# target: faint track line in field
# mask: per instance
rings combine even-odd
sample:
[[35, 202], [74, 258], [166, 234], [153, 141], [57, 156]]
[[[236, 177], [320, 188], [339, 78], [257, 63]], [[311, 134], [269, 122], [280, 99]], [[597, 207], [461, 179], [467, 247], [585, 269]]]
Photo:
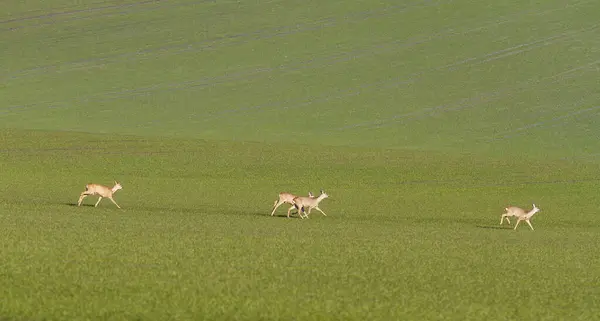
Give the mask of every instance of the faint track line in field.
[[[320, 63], [315, 68], [355, 59], [367, 55], [372, 55], [380, 52], [380, 50], [373, 50], [370, 48], [344, 53], [337, 53], [330, 55], [323, 59], [311, 58], [300, 62], [289, 64], [290, 68], [283, 65], [272, 67], [268, 67], [250, 70], [221, 76], [175, 83], [159, 84], [132, 89], [118, 91], [114, 91], [91, 95], [77, 99], [73, 102], [84, 102], [94, 99], [99, 99], [108, 100], [145, 95], [148, 93], [160, 90], [167, 91], [197, 87], [204, 87], [213, 86], [235, 80], [242, 80], [265, 73], [276, 71], [296, 71], [308, 68], [316, 63]], [[432, 35], [427, 35], [406, 43], [399, 43], [404, 47], [410, 47], [433, 40], [440, 37], [457, 34], [464, 34], [467, 32], [479, 30], [497, 23], [492, 23], [463, 31], [459, 33], [452, 31], [440, 33], [435, 33], [435, 37]], [[66, 104], [66, 102], [45, 102], [22, 105], [11, 106], [4, 112], [15, 109], [21, 109], [33, 107], [40, 105], [50, 105], [54, 107]], [[382, 45], [389, 50], [397, 50], [396, 46], [390, 47], [389, 42]]]
[[[4, 78], [11, 79], [16, 79], [28, 76], [32, 76], [42, 72], [46, 72], [63, 68], [66, 66], [70, 66], [71, 68], [64, 71], [85, 69], [102, 66], [105, 64], [90, 64], [96, 62], [101, 62], [110, 59], [110, 57], [119, 56], [113, 54], [106, 57], [89, 59], [81, 59], [65, 63], [59, 63], [29, 68], [12, 72], [8, 75], [4, 76]], [[127, 22], [127, 21], [119, 25], [110, 25], [106, 27], [106, 29], [129, 26], [143, 23], [145, 22]], [[63, 35], [58, 39], [53, 38], [48, 41], [52, 42], [62, 40], [74, 34], [74, 32], [66, 35]], [[118, 12], [120, 13], [107, 14], [103, 16], [112, 15], [123, 15], [127, 13], [123, 12]], [[146, 9], [143, 11], [155, 10], [159, 10], [163, 7], [158, 7], [154, 8]], [[205, 0], [201, 1], [194, 1], [193, 4], [200, 2], [213, 2], [210, 0]], [[82, 34], [81, 30], [76, 30], [80, 36]], [[91, 33], [96, 32], [93, 30], [87, 32]], [[96, 18], [94, 17], [86, 17], [89, 19]], [[178, 6], [183, 6], [188, 4], [181, 4]], [[168, 7], [176, 7], [175, 5], [171, 5]], [[155, 1], [146, 1], [149, 2], [157, 2]], [[133, 12], [140, 12], [139, 10]], [[133, 53], [134, 56], [137, 53]]]
[[[144, 95], [161, 90], [165, 91], [180, 90], [195, 87], [203, 87], [212, 86], [234, 80], [244, 79], [250, 76], [266, 72], [279, 71], [293, 71], [303, 69], [317, 60], [312, 58], [307, 61], [293, 64], [294, 68], [280, 66], [273, 68], [254, 69], [246, 73], [239, 73], [211, 78], [204, 78], [199, 81], [191, 81], [167, 84], [160, 84], [128, 90], [103, 93], [91, 95], [73, 100], [70, 102], [85, 102], [93, 99], [106, 101]], [[421, 76], [427, 72], [435, 71], [466, 64], [478, 60], [475, 56], [458, 62], [413, 74], [412, 77], [398, 81], [401, 77], [391, 80], [387, 80], [359, 86], [342, 92], [336, 96], [323, 95], [327, 98], [316, 98], [297, 105], [299, 107], [309, 105], [315, 102], [331, 100], [360, 94], [361, 90], [383, 86], [397, 85], [407, 83], [414, 82], [416, 76]], [[457, 34], [463, 35], [469, 32], [507, 22], [503, 19], [501, 20], [458, 32], [451, 29], [449, 31], [425, 36], [408, 43], [401, 43], [402, 46], [413, 46], [440, 37]], [[350, 60], [365, 54], [374, 54], [372, 50], [365, 49], [348, 53], [336, 54], [329, 56], [317, 67], [337, 62]], [[228, 110], [211, 115], [207, 119], [247, 110], [258, 110], [270, 106], [277, 106], [284, 103], [245, 107]], [[25, 105], [11, 106], [3, 112], [6, 113], [11, 110], [30, 108], [35, 106], [44, 105], [55, 107], [68, 104], [65, 102], [46, 102]], [[483, 62], [501, 58], [492, 56], [502, 53], [505, 55], [510, 50], [506, 49], [485, 55], [488, 59]], [[533, 42], [529, 44], [553, 40], [561, 36], [557, 35]], [[519, 45], [512, 48], [522, 48], [526, 45]], [[287, 106], [286, 109], [294, 107]]]
[[[510, 15], [504, 16], [492, 23], [487, 23], [482, 26], [460, 31], [456, 31], [456, 29], [451, 27], [444, 29], [445, 31], [424, 36], [419, 39], [410, 39], [408, 43], [403, 45], [408, 47], [431, 41], [431, 40], [450, 35], [460, 35], [507, 23], [523, 15], [544, 15], [559, 9], [553, 8], [542, 12], [537, 12], [525, 11]], [[115, 56], [82, 60], [68, 63], [73, 67], [64, 72], [72, 70], [85, 69], [102, 66], [111, 63], [110, 59], [116, 57], [126, 58], [123, 60], [117, 59], [111, 62], [118, 62], [131, 60], [128, 58], [138, 58], [148, 53], [153, 54], [155, 50], [159, 52], [166, 51], [166, 54], [177, 54], [177, 52], [169, 52], [169, 46], [147, 50], [137, 51], [133, 53], [120, 54]], [[48, 70], [61, 68], [64, 64], [54, 64], [56, 65], [43, 66], [16, 72], [8, 78], [15, 79], [35, 74], [38, 72], [47, 72]], [[375, 46], [385, 46], [392, 50], [396, 47], [393, 46], [405, 40], [399, 40], [391, 43], [386, 43]], [[278, 67], [279, 68], [266, 68], [258, 69], [258, 71], [271, 71], [277, 69], [286, 69]], [[349, 57], [344, 60], [354, 59], [359, 56], [354, 53], [348, 53]], [[373, 51], [368, 48], [362, 51], [367, 52], [372, 54], [380, 50]], [[94, 63], [96, 62], [104, 62], [98, 65], [89, 66], [88, 63]], [[211, 43], [208, 47], [215, 49]], [[187, 52], [187, 49], [182, 49], [182, 52]], [[229, 36], [226, 36], [219, 39], [224, 39]], [[227, 43], [233, 45], [237, 43]], [[384, 8], [380, 10], [385, 10], [388, 8]], [[238, 35], [233, 36], [235, 39]]]
[[424, 1], [427, 5], [420, 4], [411, 6], [403, 5], [390, 6], [379, 9], [364, 11], [354, 12], [341, 17], [326, 17], [307, 23], [282, 26], [266, 29], [261, 29], [251, 32], [230, 34], [193, 43], [183, 43], [175, 42], [174, 44], [164, 45], [157, 47], [119, 54], [96, 58], [73, 61], [66, 63], [49, 65], [17, 71], [13, 73], [8, 78], [13, 79], [34, 74], [38, 72], [45, 72], [54, 69], [58, 69], [65, 65], [69, 65], [73, 68], [67, 70], [74, 70], [91, 68], [113, 63], [128, 61], [139, 61], [184, 53], [196, 52], [206, 50], [213, 50], [225, 46], [237, 45], [263, 39], [267, 39], [323, 29], [337, 25], [342, 21], [348, 23], [357, 23], [367, 19], [385, 16], [397, 11], [404, 12], [414, 8], [426, 7], [438, 5], [439, 1], [430, 1]]
[[[215, 2], [211, 0], [198, 0], [174, 3], [172, 1], [156, 0], [150, 0], [121, 4], [115, 4], [89, 8], [75, 9], [59, 12], [54, 12], [28, 17], [24, 17], [0, 21], [0, 25], [26, 21], [45, 20], [52, 20], [47, 22], [41, 22], [37, 24], [14, 27], [8, 27], [7, 30], [14, 31], [27, 28], [44, 27], [51, 25], [80, 20], [92, 19], [110, 16], [116, 16], [126, 14], [131, 11], [136, 12], [152, 11], [162, 9], [165, 7], [178, 7], [192, 4], [208, 2]], [[154, 7], [143, 9], [136, 9], [142, 6], [148, 5], [155, 5]], [[65, 17], [61, 21], [56, 18]], [[79, 16], [82, 14], [89, 14], [84, 16]], [[110, 12], [118, 10], [117, 12]]]
[[[551, 79], [554, 79], [553, 82], [557, 82], [561, 80], [557, 75], [546, 77], [544, 79], [532, 81], [527, 81], [516, 85], [485, 93], [476, 95], [477, 96], [462, 99], [454, 103], [418, 110], [413, 112], [405, 113], [403, 119], [395, 119], [394, 122], [398, 122], [407, 119], [414, 119], [418, 117], [430, 117], [435, 114], [445, 112], [458, 111], [478, 106], [482, 103], [490, 102], [501, 98], [508, 93], [514, 93], [516, 89], [522, 91], [533, 85], [541, 86], [543, 81]], [[380, 125], [365, 127], [368, 128], [381, 128], [391, 125], [387, 123], [384, 125]], [[523, 130], [540, 126], [540, 124], [536, 124], [535, 126], [527, 126], [527, 128], [523, 128]], [[479, 139], [483, 141], [490, 142], [498, 139]], [[558, 117], [562, 119], [567, 117]]]
[[[325, 94], [318, 98], [308, 100], [293, 106], [283, 106], [278, 108], [285, 109], [297, 108], [310, 105], [316, 102], [322, 102], [359, 95], [361, 91], [369, 88], [392, 87], [403, 84], [414, 83], [420, 77], [429, 72], [457, 68], [469, 64], [479, 64], [484, 63], [545, 46], [569, 36], [574, 33], [596, 29], [599, 25], [594, 25], [590, 27], [571, 32], [567, 32], [541, 39], [525, 44], [514, 46], [510, 48], [490, 53], [480, 57], [471, 57], [454, 63], [415, 73], [407, 77], [399, 77], [392, 81], [388, 80], [363, 85], [343, 91], [342, 93], [337, 95]], [[261, 105], [232, 109], [218, 112], [211, 115], [204, 116], [205, 121], [212, 120], [221, 116], [235, 114], [244, 111], [259, 111], [276, 106], [280, 106], [284, 103], [279, 102], [274, 104]]]
[[432, 185], [455, 186], [467, 189], [475, 188], [496, 187], [523, 185], [538, 185], [561, 184], [576, 184], [600, 181], [600, 178], [587, 178], [583, 179], [552, 180], [518, 180], [514, 179], [501, 183], [489, 183], [477, 180], [456, 179], [448, 180], [414, 180], [402, 181], [395, 183], [398, 185]]
[[[584, 108], [578, 108], [585, 104], [585, 100], [588, 96], [584, 98], [582, 98], [573, 104], [576, 108], [573, 108], [559, 116], [555, 116], [545, 120], [539, 121], [507, 131], [483, 137], [481, 140], [488, 142], [499, 141], [507, 139], [511, 137], [523, 134], [529, 130], [544, 127], [556, 127], [565, 125], [565, 122], [557, 123], [557, 122], [581, 115], [593, 112], [600, 111], [600, 106], [596, 106]], [[560, 78], [569, 75], [575, 75], [576, 72], [589, 70], [591, 66], [596, 66], [600, 65], [600, 59], [592, 62], [578, 66], [557, 74], [552, 77], [557, 79], [554, 81], [561, 81], [567, 78]], [[600, 116], [599, 112], [596, 116]]]
[[[432, 113], [443, 112], [456, 111], [475, 106], [483, 102], [488, 102], [502, 97], [516, 88], [512, 86], [500, 90], [496, 90], [476, 95], [475, 97], [464, 98], [453, 104], [446, 104], [405, 113], [395, 116], [390, 120], [396, 123], [408, 118], [425, 117], [429, 117]], [[321, 103], [360, 95], [362, 91], [377, 88], [388, 88], [395, 87], [399, 85], [411, 83], [411, 79], [402, 81], [386, 82], [375, 83], [363, 86], [358, 89], [355, 88], [350, 90], [340, 92], [337, 94], [326, 94], [319, 97], [287, 106], [280, 102], [266, 105], [254, 106], [246, 109], [262, 111], [276, 109], [281, 109], [285, 110], [305, 107], [315, 103]], [[368, 128], [378, 128], [388, 124], [391, 121], [383, 121], [379, 120], [373, 122], [361, 123], [360, 126], [354, 125], [350, 125], [331, 129], [327, 131], [342, 131], [359, 127]], [[226, 116], [237, 115], [241, 110], [238, 109], [234, 112], [230, 112], [226, 114], [220, 114]], [[205, 122], [214, 120], [217, 117], [202, 117]], [[519, 85], [523, 86], [530, 85], [534, 81], [528, 81]], [[554, 76], [543, 78], [551, 80]], [[538, 84], [542, 80], [537, 80]]]
[[72, 147], [50, 148], [40, 147], [42, 148], [12, 148], [0, 149], [0, 155], [4, 154], [15, 155], [40, 155], [49, 153], [52, 154], [59, 152], [74, 152], [78, 153], [85, 152], [93, 152], [93, 155], [125, 154], [130, 155], [172, 155], [173, 153], [194, 152], [198, 152], [198, 150], [131, 150], [130, 148], [124, 147], [118, 149], [107, 147]]
[[[11, 18], [4, 20], [0, 20], [0, 25], [18, 22], [42, 20], [53, 18], [57, 18], [65, 16], [76, 16], [81, 13], [92, 13], [112, 9], [119, 9], [132, 7], [149, 3], [155, 3], [158, 1], [150, 0], [146, 1], [141, 1], [118, 5], [119, 4], [106, 4], [110, 1], [101, 1], [92, 4], [102, 4], [102, 6], [96, 7], [81, 8], [75, 9], [75, 7], [67, 7], [53, 8], [49, 10], [65, 10], [63, 11], [59, 11], [44, 13], [28, 16], [23, 16], [15, 18]], [[43, 26], [45, 23], [41, 23], [31, 26]], [[52, 23], [62, 22], [55, 19]]]
[[[460, 67], [461, 66], [479, 60], [479, 63], [483, 63], [509, 56], [512, 54], [516, 54], [550, 44], [557, 40], [567, 36], [567, 32], [559, 35], [553, 36], [525, 44], [519, 45], [503, 50], [487, 54], [482, 57], [471, 57], [457, 62], [432, 69], [419, 72], [414, 74], [407, 78], [403, 77], [399, 77], [394, 81], [387, 80], [359, 86], [345, 91], [337, 95], [329, 93], [317, 98], [308, 100], [293, 106], [284, 106], [278, 108], [285, 109], [296, 108], [306, 106], [318, 102], [324, 102], [336, 99], [359, 95], [360, 91], [368, 88], [387, 87], [416, 82], [417, 78], [428, 72]], [[258, 105], [246, 107], [231, 109], [210, 114], [203, 117], [205, 121], [212, 120], [221, 116], [227, 116], [245, 111], [268, 109], [271, 107], [280, 106], [284, 103], [278, 102], [265, 105]], [[417, 41], [415, 44], [420, 43]], [[598, 26], [594, 26], [592, 29]]]
[[[313, 26], [320, 28], [324, 25], [331, 25], [337, 20], [332, 17], [325, 17], [309, 23], [289, 25], [266, 29], [260, 29], [256, 31], [236, 34], [231, 34], [215, 38], [207, 39], [198, 43], [200, 44], [224, 40], [241, 38], [245, 36], [264, 36], [266, 37], [289, 34], [303, 31], [306, 27]], [[364, 16], [365, 18], [372, 17], [377, 17], [383, 14], [387, 14], [387, 11], [400, 6], [394, 6], [392, 7], [386, 7], [378, 10], [374, 10], [357, 12], [344, 16], [338, 20], [350, 20], [354, 17]], [[169, 49], [174, 49], [178, 48], [186, 52], [195, 43], [184, 43], [177, 46], [162, 46], [150, 49], [140, 51], [136, 51], [130, 54], [135, 56], [138, 55], [148, 54], [154, 52], [163, 53]], [[99, 60], [104, 60], [112, 57], [97, 58]], [[74, 63], [78, 64], [83, 61], [75, 61]], [[401, 7], [408, 10], [411, 7]], [[209, 48], [211, 45], [207, 45]]]
[[[460, 100], [458, 104], [452, 104], [458, 107], [450, 108], [446, 105], [441, 105], [422, 109], [410, 112], [394, 115], [383, 120], [376, 120], [343, 126], [335, 129], [338, 130], [344, 130], [363, 127], [366, 128], [383, 127], [396, 122], [403, 121], [404, 119], [416, 116], [426, 116], [434, 112], [443, 112], [460, 110], [474, 105], [478, 102], [485, 102], [502, 96], [504, 92], [508, 92], [518, 86], [512, 86], [510, 87], [478, 95]], [[427, 72], [436, 71], [440, 71], [444, 69], [448, 69], [452, 70], [466, 64], [472, 65], [485, 63], [488, 62], [542, 47], [562, 38], [564, 36], [553, 36], [529, 43], [515, 46], [478, 57], [471, 57], [446, 66], [439, 67], [433, 70], [420, 72], [414, 76], [420, 77]], [[570, 73], [578, 70], [582, 68], [588, 68], [592, 65], [599, 62], [595, 62], [581, 65], [575, 69], [570, 69], [564, 72], [544, 78], [545, 80], [556, 78], [566, 73]], [[578, 30], [590, 31], [598, 28], [598, 24], [591, 27]], [[532, 81], [527, 81], [526, 85], [532, 83]], [[463, 102], [471, 102], [464, 106]], [[408, 78], [406, 82], [412, 82]], [[472, 64], [468, 63], [475, 62]]]
[[[463, 35], [502, 24], [511, 22], [511, 20], [506, 20], [504, 16], [503, 19], [497, 20], [491, 23], [461, 31], [451, 28], [446, 28], [445, 31], [433, 33], [428, 35], [415, 37], [408, 39], [390, 42], [373, 46], [369, 48], [340, 54], [336, 55], [341, 58], [335, 60], [336, 64], [338, 62], [353, 60], [368, 55], [379, 54], [392, 51], [396, 51], [400, 48], [408, 47], [408, 48], [440, 38], [448, 36]], [[527, 49], [523, 49], [517, 52], [514, 51], [515, 48], [521, 48], [531, 44], [520, 45], [489, 54], [489, 58], [481, 63], [493, 60], [498, 59], [497, 54], [502, 53], [506, 56], [512, 55], [527, 51]], [[222, 111], [212, 114], [226, 114], [251, 109], [261, 108], [258, 106], [254, 106]], [[282, 68], [277, 70], [292, 71], [296, 71], [303, 68]], [[544, 13], [540, 12], [535, 12], [536, 15], [542, 15], [548, 12], [555, 11], [559, 9], [551, 9]], [[475, 58], [469, 58], [462, 62], [465, 63]], [[513, 16], [520, 16], [524, 13], [518, 13]], [[539, 42], [547, 41], [553, 39], [544, 39]], [[268, 71], [274, 71], [271, 67]], [[530, 11], [525, 14], [532, 14]], [[374, 50], [373, 47], [374, 47], [380, 50]], [[326, 66], [326, 63], [319, 66]], [[556, 38], [560, 38], [559, 34]], [[308, 104], [303, 104], [303, 106]]]
[[[41, 9], [29, 10], [30, 11], [21, 12], [19, 16], [15, 15], [9, 15], [2, 18], [4, 20], [0, 20], [0, 24], [6, 24], [10, 23], [27, 21], [32, 20], [41, 19], [52, 16], [53, 14], [57, 14], [70, 12], [82, 10], [77, 6], [63, 6], [57, 7], [50, 8], [45, 11]], [[97, 5], [104, 6], [108, 6], [112, 3], [111, 0], [103, 0], [101, 1], [91, 2], [87, 4], [91, 6]], [[92, 8], [88, 8], [88, 10], [93, 10], [94, 8], [93, 6]], [[47, 12], [49, 11], [59, 11], [57, 12]]]
[[[59, 21], [54, 19], [50, 22], [42, 24], [8, 28], [8, 32], [13, 32], [19, 29], [34, 27], [44, 26], [52, 24], [56, 24], [85, 19], [92, 19], [111, 16], [116, 16], [147, 11], [161, 10], [165, 7], [171, 8], [192, 5], [199, 3], [214, 2], [214, 0], [200, 0], [188, 1], [184, 3], [173, 4], [169, 1], [157, 0], [149, 0], [117, 5], [109, 5], [98, 8], [76, 9], [70, 10], [66, 12], [51, 13], [43, 15], [39, 15], [32, 17], [26, 17], [7, 20], [0, 22], [0, 26], [4, 23], [23, 21], [33, 19], [52, 18], [57, 15], [75, 16], [70, 19]], [[46, 72], [53, 69], [57, 69], [66, 64], [62, 63], [36, 67], [14, 72], [2, 78], [14, 79], [31, 75], [41, 72]], [[90, 59], [84, 59], [69, 63], [74, 65], [74, 69], [81, 69], [83, 64]], [[126, 22], [117, 26], [112, 24], [106, 28], [125, 27], [136, 23]], [[53, 42], [62, 40], [75, 33], [70, 33], [66, 35], [62, 35], [59, 39], [52, 38], [47, 42]], [[156, 5], [153, 7], [140, 10], [135, 8], [140, 6], [149, 4]], [[122, 9], [118, 12], [96, 13], [98, 11], [105, 11], [109, 9]], [[76, 16], [77, 14], [90, 12], [97, 15], [90, 15], [83, 17]], [[74, 31], [81, 35], [81, 29]], [[159, 3], [165, 3], [158, 6]], [[96, 31], [87, 31], [91, 33]], [[106, 3], [104, 1], [99, 4]], [[0, 32], [7, 30], [0, 30]]]
[[489, 142], [499, 141], [523, 134], [532, 129], [536, 129], [542, 127], [558, 127], [566, 124], [563, 123], [555, 123], [561, 121], [581, 115], [596, 112], [595, 116], [600, 116], [600, 106], [594, 106], [592, 107], [584, 108], [573, 110], [559, 116], [556, 116], [546, 120], [540, 121], [524, 126], [519, 127], [512, 130], [501, 133], [496, 135], [495, 134], [493, 138], [485, 140]]
[[[345, 90], [340, 93], [332, 95], [331, 93], [325, 94], [320, 97], [308, 100], [293, 106], [280, 106], [285, 103], [280, 102], [271, 104], [246, 107], [227, 110], [202, 117], [205, 121], [217, 118], [220, 116], [226, 116], [244, 111], [258, 111], [272, 107], [287, 109], [296, 108], [310, 105], [316, 102], [324, 102], [337, 99], [359, 95], [361, 92], [370, 88], [386, 87], [394, 87], [398, 85], [417, 82], [418, 78], [429, 72], [455, 68], [477, 62], [481, 63], [503, 58], [509, 53], [508, 49], [498, 51], [489, 53], [479, 57], [470, 57], [454, 63], [418, 72], [408, 76], [398, 77], [391, 80], [387, 80], [363, 85]], [[204, 87], [213, 86], [220, 83], [225, 83], [231, 80], [239, 79], [241, 75], [235, 74], [223, 76], [219, 79], [214, 78], [204, 79], [200, 82], [188, 82], [163, 85], [156, 85], [123, 91], [116, 91], [83, 97], [70, 101], [73, 103], [87, 102], [93, 99], [97, 101], [105, 101], [141, 96], [160, 90], [167, 91], [187, 89], [193, 87]], [[576, 32], [566, 32], [528, 43], [529, 48], [525, 49], [525, 44], [510, 47], [519, 49], [519, 53], [527, 50], [531, 50], [538, 47], [533, 45], [542, 43], [546, 45], [550, 43], [551, 40], [555, 41], [568, 34]], [[47, 105], [53, 108], [66, 105], [69, 102], [49, 102], [47, 103], [36, 103], [25, 105], [11, 106], [4, 110], [5, 114], [13, 110], [21, 110], [41, 105]], [[365, 124], [356, 124], [337, 129], [340, 130], [359, 127], [372, 126], [374, 122], [370, 122]], [[383, 121], [377, 121], [379, 127]], [[439, 110], [444, 106], [434, 108]], [[272, 67], [266, 71], [273, 71]]]
[[[305, 31], [298, 28], [298, 25], [289, 25], [281, 27], [270, 29], [266, 32], [263, 30], [247, 33], [228, 35], [218, 38], [208, 39], [195, 43], [187, 43], [164, 46], [154, 48], [90, 59], [84, 59], [61, 64], [56, 64], [27, 69], [15, 72], [8, 78], [19, 78], [39, 72], [62, 68], [62, 66], [68, 65], [72, 68], [63, 71], [92, 68], [106, 65], [107, 64], [134, 60], [149, 59], [166, 55], [174, 55], [182, 53], [194, 52], [209, 49], [215, 49], [221, 46], [228, 45], [234, 45], [251, 41], [292, 34]], [[386, 7], [381, 9], [359, 12], [352, 15], [347, 15], [337, 20], [353, 20], [350, 18], [363, 16], [363, 20], [373, 16], [377, 16], [377, 11], [389, 11], [392, 9], [400, 9], [403, 11], [418, 7], [426, 7], [438, 5], [439, 2], [425, 1], [425, 2], [410, 6], [398, 6]], [[507, 16], [514, 18], [513, 16], [528, 15], [544, 15], [562, 9], [562, 7], [548, 9], [544, 11], [525, 11], [501, 17], [501, 19], [507, 19]], [[328, 24], [335, 23], [335, 18], [327, 17], [313, 22], [310, 24]], [[569, 8], [573, 8], [592, 1], [584, 0], [570, 5]], [[505, 20], [490, 24], [497, 25], [509, 22], [512, 20]], [[225, 42], [232, 39], [238, 39], [238, 42]], [[243, 39], [248, 36], [255, 38], [250, 39]], [[479, 28], [485, 28], [491, 25], [487, 25]], [[313, 28], [306, 31], [317, 30]], [[309, 24], [303, 24], [302, 26], [311, 25]], [[140, 3], [146, 3], [146, 1]]]
[[[537, 85], [542, 85], [542, 81], [553, 80], [552, 82], [557, 82], [562, 80], [560, 77], [566, 72], [561, 72], [561, 73], [539, 79], [534, 79], [519, 83], [515, 85], [475, 95], [476, 96], [461, 99], [451, 104], [446, 104], [422, 109], [401, 114], [388, 119], [375, 121], [365, 126], [360, 126], [367, 128], [380, 128], [385, 127], [397, 122], [403, 121], [404, 119], [422, 117], [429, 117], [435, 114], [454, 111], [458, 111], [477, 106], [478, 105], [500, 99], [508, 93], [513, 93], [516, 91], [523, 91], [532, 86]], [[343, 127], [340, 129], [356, 128], [352, 125], [350, 126]], [[566, 71], [570, 72], [571, 70]]]

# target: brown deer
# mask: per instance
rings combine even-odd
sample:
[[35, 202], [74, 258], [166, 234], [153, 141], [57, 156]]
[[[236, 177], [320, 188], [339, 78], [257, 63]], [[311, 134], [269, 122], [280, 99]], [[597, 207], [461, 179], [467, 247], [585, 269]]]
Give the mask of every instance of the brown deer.
[[506, 213], [501, 216], [501, 220], [500, 224], [501, 226], [505, 218], [509, 225], [510, 224], [509, 217], [513, 216], [517, 217], [517, 222], [514, 228], [515, 231], [520, 221], [525, 221], [529, 225], [532, 230], [534, 230], [530, 222], [531, 217], [535, 214], [541, 210], [533, 203], [533, 209], [527, 213], [524, 209], [517, 207], [509, 207], [505, 208]]
[[[292, 207], [288, 211], [288, 218], [289, 216], [289, 211], [294, 208], [294, 207], [298, 209], [298, 212], [301, 218], [307, 218], [313, 208], [319, 210], [323, 215], [327, 216], [318, 206], [323, 199], [328, 198], [328, 193], [327, 195], [322, 189], [319, 196], [315, 198], [307, 197], [298, 197], [294, 198]], [[304, 217], [303, 215], [304, 212]]]
[[99, 199], [94, 206], [97, 207], [100, 202], [103, 198], [109, 198], [120, 210], [120, 206], [114, 201], [113, 196], [114, 193], [122, 188], [122, 186], [119, 182], [115, 181], [115, 185], [111, 188], [103, 185], [95, 184], [87, 184], [85, 187], [85, 191], [81, 193], [78, 202], [78, 206], [80, 206], [83, 200], [86, 196], [93, 195], [98, 195]]
[[[282, 192], [283, 193], [279, 193], [279, 199], [274, 202], [274, 206], [272, 211], [271, 216], [273, 216], [277, 208], [281, 205], [285, 203], [293, 205], [293, 201], [297, 196], [290, 193]], [[314, 195], [310, 192], [309, 192], [307, 197], [314, 198]], [[288, 209], [288, 218], [290, 213], [291, 207], [289, 211]]]

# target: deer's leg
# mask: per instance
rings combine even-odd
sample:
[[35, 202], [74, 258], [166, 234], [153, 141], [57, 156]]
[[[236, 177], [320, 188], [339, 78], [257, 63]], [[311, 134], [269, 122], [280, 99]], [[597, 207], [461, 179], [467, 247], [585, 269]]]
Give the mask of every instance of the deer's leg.
[[310, 213], [311, 209], [312, 208], [308, 207], [308, 211], [307, 212], [306, 207], [302, 206], [304, 207], [299, 208], [298, 211], [298, 212], [301, 216], [301, 218], [303, 214], [305, 218], [308, 218]]
[[83, 200], [87, 195], [88, 197], [87, 193], [86, 195], [84, 191], [82, 194], [81, 192], [81, 194], [78, 201], [78, 206], [80, 206]]
[[526, 223], [530, 226], [533, 231], [534, 229], [531, 224], [529, 220], [526, 220]]
[[521, 220], [519, 219], [518, 219], [515, 226], [514, 230], [516, 230]]
[[112, 197], [109, 197], [109, 198], [120, 210], [120, 206], [116, 203]]
[[273, 216], [276, 210], [279, 206], [283, 204], [283, 202], [279, 201], [280, 202], [276, 201], [274, 207], [272, 211], [271, 216]]
[[288, 209], [287, 216], [289, 219], [290, 215], [291, 210], [295, 208], [297, 206], [293, 205]]
[[98, 200], [94, 206], [97, 207], [100, 202], [101, 201], [103, 197], [100, 196]]
[[321, 212], [324, 216], [328, 216], [318, 207], [316, 207], [314, 208]]
[[295, 205], [291, 207], [297, 209], [297, 212], [301, 219], [305, 219], [303, 218], [308, 217], [306, 214], [304, 206], [298, 206], [297, 204], [293, 204]]

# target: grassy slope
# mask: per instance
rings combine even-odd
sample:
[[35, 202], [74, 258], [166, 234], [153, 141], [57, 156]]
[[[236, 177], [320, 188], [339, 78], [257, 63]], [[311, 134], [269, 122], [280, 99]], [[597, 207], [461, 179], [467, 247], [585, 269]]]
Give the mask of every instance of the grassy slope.
[[[403, 3], [274, 1], [266, 3], [208, 2], [97, 2], [84, 4], [60, 1], [40, 2], [10, 2], [2, 13], [1, 56], [2, 105], [0, 109], [0, 183], [9, 187], [0, 196], [1, 258], [0, 318], [47, 319], [294, 319], [590, 319], [598, 317], [598, 260], [593, 247], [598, 243], [595, 192], [598, 166], [597, 91], [597, 4], [585, 0], [566, 6], [560, 0], [527, 5], [517, 1], [500, 1], [492, 5], [458, 1], [446, 4], [415, 1]], [[324, 186], [332, 197], [322, 205], [329, 217], [314, 215], [307, 222], [265, 216], [278, 191], [314, 192]], [[108, 182], [115, 176], [125, 187], [115, 198], [125, 209], [119, 212], [106, 200], [99, 209], [72, 206], [86, 181]], [[516, 233], [496, 228], [502, 208], [508, 204], [526, 205], [534, 201], [543, 209], [534, 219], [535, 234], [523, 227]]]
[[576, 154], [584, 147], [597, 150], [598, 144], [592, 123], [598, 120], [597, 103], [597, 5], [589, 0], [566, 5], [561, 1], [545, 1], [541, 4], [502, 1], [492, 5], [485, 3], [475, 5], [468, 1], [447, 3], [414, 1], [401, 4], [365, 1], [314, 3], [283, 1], [255, 4], [184, 2], [143, 3], [132, 6], [91, 5], [100, 9], [67, 14], [16, 21], [31, 14], [16, 14], [3, 33], [4, 55], [11, 63], [3, 66], [7, 110], [3, 111], [3, 126], [30, 128], [237, 140], [309, 142], [318, 141], [325, 144], [475, 150], [484, 151], [513, 149], [535, 153]]

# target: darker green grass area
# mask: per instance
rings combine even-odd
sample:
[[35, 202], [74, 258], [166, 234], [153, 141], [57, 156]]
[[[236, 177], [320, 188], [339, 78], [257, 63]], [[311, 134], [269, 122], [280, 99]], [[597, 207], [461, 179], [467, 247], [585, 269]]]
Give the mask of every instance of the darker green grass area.
[[598, 147], [598, 132], [593, 124], [598, 121], [597, 65], [597, 5], [594, 1], [527, 3], [506, 0], [493, 3], [414, 1], [400, 3], [355, 1], [322, 3], [288, 0], [264, 3], [174, 1], [167, 3], [143, 2], [59, 3], [39, 14], [28, 12], [22, 4], [8, 4], [12, 18], [4, 22], [2, 61], [10, 61], [2, 67], [4, 105], [0, 127], [206, 139], [326, 145], [473, 151], [497, 155], [513, 152], [545, 157], [590, 157]]

